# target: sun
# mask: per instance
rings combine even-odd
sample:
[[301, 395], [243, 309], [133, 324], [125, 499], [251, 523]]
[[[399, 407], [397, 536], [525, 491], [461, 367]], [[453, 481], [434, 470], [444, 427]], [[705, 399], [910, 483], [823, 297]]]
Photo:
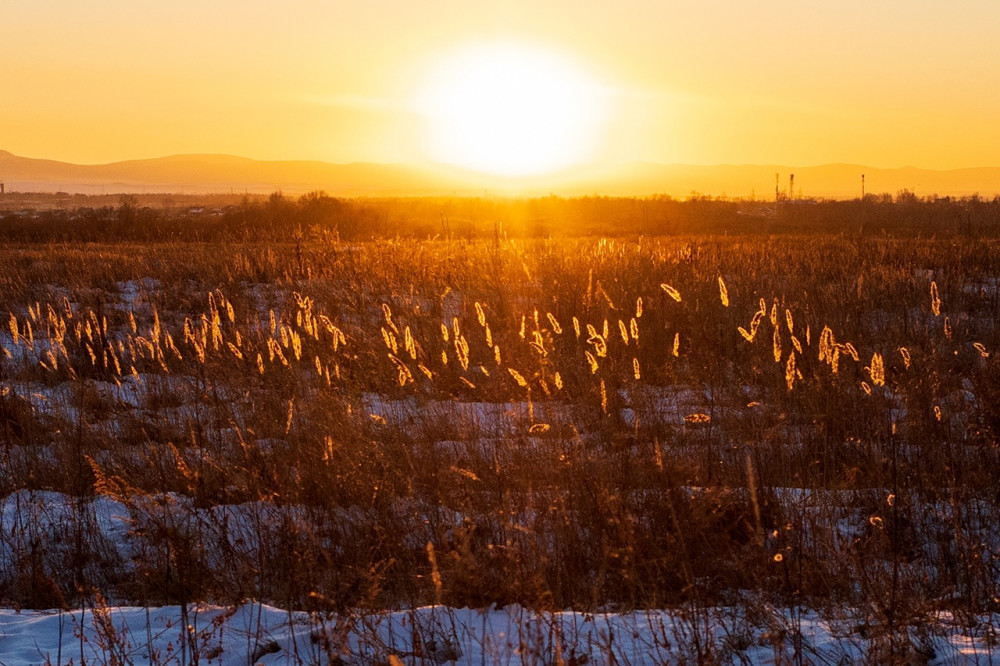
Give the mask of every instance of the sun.
[[426, 151], [436, 161], [498, 175], [512, 177], [537, 175], [558, 171], [587, 160], [598, 147], [606, 114], [604, 89], [570, 58], [551, 50], [521, 44], [497, 43], [464, 47], [443, 55], [432, 67], [417, 100], [419, 111], [424, 120]]

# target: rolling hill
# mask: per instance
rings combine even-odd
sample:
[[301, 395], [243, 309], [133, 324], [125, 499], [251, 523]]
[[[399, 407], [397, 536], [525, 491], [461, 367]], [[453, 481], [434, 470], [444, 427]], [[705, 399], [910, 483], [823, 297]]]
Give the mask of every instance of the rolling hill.
[[587, 169], [535, 179], [501, 179], [436, 165], [359, 163], [339, 164], [316, 161], [263, 161], [227, 155], [195, 154], [87, 165], [23, 157], [0, 150], [0, 179], [7, 191], [105, 193], [132, 192], [207, 193], [237, 192], [264, 193], [280, 190], [293, 195], [320, 189], [336, 196], [516, 195], [575, 195], [588, 194], [645, 196], [662, 193], [680, 198], [696, 194], [742, 198], [773, 199], [776, 173], [781, 194], [787, 194], [790, 174], [795, 173], [793, 196], [828, 198], [854, 198], [861, 194], [861, 174], [865, 174], [866, 193], [894, 193], [906, 189], [918, 195], [965, 196], [975, 194], [990, 197], [1000, 194], [1000, 168], [990, 167], [940, 171], [909, 167], [886, 169], [847, 164], [798, 167], [771, 165], [726, 165], [708, 166], [637, 163], [604, 170]]

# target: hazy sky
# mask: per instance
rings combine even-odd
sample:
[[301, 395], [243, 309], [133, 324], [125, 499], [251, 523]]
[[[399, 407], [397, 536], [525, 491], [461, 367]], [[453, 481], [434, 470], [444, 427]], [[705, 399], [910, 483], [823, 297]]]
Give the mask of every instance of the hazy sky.
[[993, 0], [868, 0], [654, 1], [442, 0], [400, 1], [258, 0], [25, 0], [3, 3], [0, 22], [0, 148], [22, 155], [89, 163], [197, 152], [235, 154], [261, 159], [316, 159], [336, 162], [421, 160], [428, 156], [421, 117], [414, 105], [435, 59], [471, 43], [518, 42], [559, 53], [601, 86], [609, 105], [597, 158], [703, 164], [775, 163], [804, 166], [835, 162], [942, 168], [1000, 164], [1000, 3]]

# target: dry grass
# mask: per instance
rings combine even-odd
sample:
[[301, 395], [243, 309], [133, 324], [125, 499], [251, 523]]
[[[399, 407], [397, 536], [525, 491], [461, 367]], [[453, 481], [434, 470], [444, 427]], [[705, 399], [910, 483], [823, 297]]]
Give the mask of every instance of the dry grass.
[[[631, 241], [600, 239], [378, 240], [348, 245], [307, 235], [287, 242], [21, 244], [0, 250], [0, 297], [10, 313], [0, 365], [0, 485], [7, 501], [0, 539], [0, 593], [18, 605], [70, 604], [99, 590], [106, 598], [146, 603], [257, 598], [302, 608], [320, 599], [338, 609], [432, 602], [477, 606], [518, 602], [538, 609], [723, 605], [748, 592], [777, 605], [845, 603], [866, 613], [864, 622], [896, 632], [942, 606], [974, 613], [998, 609], [1000, 382], [996, 317], [1000, 248], [991, 240], [896, 238], [852, 240], [830, 235], [657, 237]], [[44, 492], [64, 493], [68, 502], [61, 520], [21, 522]], [[110, 541], [98, 500], [113, 500], [125, 518], [127, 553]]]

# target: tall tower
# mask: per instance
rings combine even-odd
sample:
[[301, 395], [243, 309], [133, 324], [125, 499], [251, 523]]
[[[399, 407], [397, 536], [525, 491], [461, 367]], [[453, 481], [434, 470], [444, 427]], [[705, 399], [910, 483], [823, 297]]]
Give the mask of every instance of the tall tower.
[[788, 199], [790, 200], [794, 199], [794, 181], [795, 177], [794, 174], [790, 174], [789, 183]]

